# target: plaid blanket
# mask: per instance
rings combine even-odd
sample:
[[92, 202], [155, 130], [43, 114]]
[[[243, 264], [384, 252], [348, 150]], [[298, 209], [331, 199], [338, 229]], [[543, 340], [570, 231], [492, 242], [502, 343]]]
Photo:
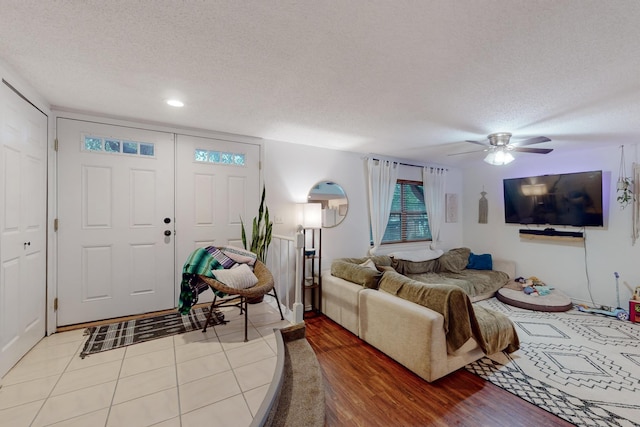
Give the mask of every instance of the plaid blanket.
[[[198, 279], [198, 275], [214, 278], [213, 270], [229, 268], [235, 263], [227, 257], [218, 249], [212, 246], [204, 248], [199, 248], [192, 252], [183, 267], [180, 297], [179, 295], [178, 312], [184, 315], [188, 314], [192, 307], [197, 303], [199, 294], [209, 288], [207, 284]], [[217, 296], [223, 296], [226, 295], [222, 293]]]

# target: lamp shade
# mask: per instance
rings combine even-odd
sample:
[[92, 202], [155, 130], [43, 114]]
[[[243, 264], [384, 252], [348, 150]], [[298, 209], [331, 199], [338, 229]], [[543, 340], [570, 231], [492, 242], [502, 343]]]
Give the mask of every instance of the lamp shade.
[[514, 159], [513, 155], [509, 152], [504, 149], [497, 149], [490, 151], [484, 159], [484, 161], [490, 164], [495, 165], [505, 165], [513, 161]]
[[308, 229], [317, 229], [322, 227], [322, 205], [319, 203], [303, 203], [298, 205], [298, 222], [303, 228]]

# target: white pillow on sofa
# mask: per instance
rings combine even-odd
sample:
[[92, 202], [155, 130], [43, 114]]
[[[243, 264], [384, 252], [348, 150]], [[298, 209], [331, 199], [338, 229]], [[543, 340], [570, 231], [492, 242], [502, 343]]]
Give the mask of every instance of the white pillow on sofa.
[[376, 272], [378, 272], [378, 268], [377, 270], [375, 263], [370, 259], [367, 259], [366, 261], [358, 265], [369, 269], [370, 269]]
[[237, 264], [236, 266], [230, 269], [226, 269], [214, 270], [213, 273], [216, 279], [229, 287], [237, 289], [244, 289], [252, 287], [258, 283], [258, 278], [247, 264]]
[[390, 256], [399, 259], [416, 262], [426, 261], [439, 258], [445, 252], [440, 249], [433, 250], [429, 249], [419, 249], [421, 250], [403, 251], [397, 251], [388, 255]]

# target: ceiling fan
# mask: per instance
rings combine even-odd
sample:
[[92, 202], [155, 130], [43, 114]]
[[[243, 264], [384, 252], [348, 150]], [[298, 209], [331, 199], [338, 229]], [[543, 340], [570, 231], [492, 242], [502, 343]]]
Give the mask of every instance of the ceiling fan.
[[[514, 143], [510, 143], [511, 133], [507, 132], [500, 132], [489, 134], [486, 141], [478, 141], [468, 140], [465, 142], [481, 145], [487, 147], [482, 151], [489, 151], [484, 161], [494, 165], [504, 165], [509, 163], [515, 159], [511, 153], [513, 151], [538, 154], [549, 154], [553, 149], [534, 148], [522, 147], [524, 146], [552, 141], [549, 138], [542, 136], [530, 138]], [[466, 153], [457, 153], [461, 155]]]

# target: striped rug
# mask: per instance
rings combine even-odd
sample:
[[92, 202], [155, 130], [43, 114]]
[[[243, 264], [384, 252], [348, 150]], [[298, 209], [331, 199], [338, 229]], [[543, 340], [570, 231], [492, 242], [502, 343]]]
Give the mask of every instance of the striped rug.
[[[137, 319], [89, 328], [84, 333], [89, 336], [80, 355], [81, 359], [88, 355], [138, 343], [200, 329], [204, 326], [208, 312], [208, 307], [193, 308], [187, 315], [181, 315], [177, 312], [141, 319]], [[216, 324], [225, 323], [223, 312], [216, 311], [210, 322]]]

